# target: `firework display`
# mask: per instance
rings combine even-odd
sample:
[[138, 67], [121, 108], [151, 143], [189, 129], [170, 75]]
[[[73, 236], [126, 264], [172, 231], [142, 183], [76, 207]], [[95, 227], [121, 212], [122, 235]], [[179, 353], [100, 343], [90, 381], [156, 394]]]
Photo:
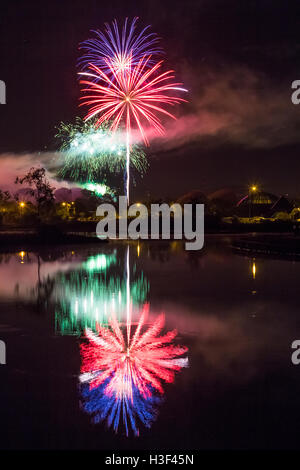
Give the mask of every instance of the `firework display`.
[[162, 107], [163, 104], [168, 105], [173, 105], [185, 101], [184, 99], [174, 95], [169, 95], [168, 92], [181, 91], [188, 91], [181, 87], [181, 83], [168, 81], [174, 77], [173, 69], [157, 75], [155, 73], [161, 68], [163, 61], [157, 63], [149, 69], [147, 66], [149, 61], [149, 57], [143, 57], [134, 68], [131, 66], [127, 73], [117, 74], [112, 66], [109, 65], [113, 77], [112, 79], [94, 64], [90, 64], [89, 68], [89, 72], [82, 72], [80, 75], [98, 79], [101, 84], [86, 80], [80, 80], [81, 84], [87, 86], [87, 88], [82, 88], [83, 93], [89, 93], [80, 98], [84, 101], [80, 104], [89, 106], [89, 110], [85, 119], [88, 120], [97, 115], [96, 127], [106, 122], [113, 120], [109, 128], [113, 131], [117, 130], [122, 119], [125, 118], [125, 125], [127, 134], [131, 134], [132, 123], [136, 124], [146, 145], [150, 144], [149, 143], [144, 127], [148, 124], [157, 132], [161, 134], [164, 132], [164, 128], [159, 117], [155, 114], [160, 113], [175, 119], [175, 116]]
[[[82, 398], [84, 410], [92, 415], [95, 422], [104, 421], [117, 432], [122, 420], [127, 437], [130, 427], [135, 435], [139, 435], [138, 421], [142, 422], [144, 426], [150, 427], [157, 415], [157, 406], [160, 402], [164, 393], [163, 382], [170, 383], [174, 381], [175, 373], [188, 366], [187, 348], [182, 346], [175, 346], [173, 342], [177, 334], [175, 330], [159, 336], [164, 326], [164, 314], [158, 316], [156, 320], [146, 327], [149, 305], [145, 305], [135, 329], [128, 323], [120, 325], [115, 316], [111, 316], [108, 329], [97, 324], [97, 335], [91, 329], [86, 329], [86, 341], [81, 346], [82, 365], [79, 379], [82, 385]], [[128, 339], [128, 331], [132, 332]]]
[[136, 24], [139, 18], [135, 17], [130, 24], [127, 17], [125, 20], [122, 29], [118, 26], [116, 19], [110, 25], [106, 22], [104, 32], [97, 30], [92, 31], [96, 37], [81, 42], [79, 49], [84, 51], [83, 56], [79, 59], [78, 64], [81, 70], [86, 70], [91, 62], [105, 72], [110, 73], [109, 63], [113, 68], [116, 73], [121, 73], [125, 70], [127, 70], [133, 65], [137, 65], [138, 61], [145, 55], [149, 55], [154, 56], [163, 52], [158, 45], [159, 39], [155, 33], [150, 32], [150, 26], [149, 25], [144, 28], [138, 33], [136, 31]]
[[145, 127], [149, 127], [155, 132], [161, 134], [165, 131], [159, 115], [164, 115], [175, 119], [174, 115], [165, 109], [163, 105], [174, 105], [186, 100], [179, 97], [174, 93], [186, 90], [180, 86], [182, 84], [171, 81], [174, 77], [172, 69], [161, 73], [162, 61], [156, 62], [153, 58], [151, 47], [156, 44], [156, 36], [151, 36], [149, 42], [141, 36], [135, 36], [131, 28], [127, 34], [126, 22], [120, 39], [118, 27], [115, 21], [111, 30], [107, 24], [106, 28], [107, 36], [103, 33], [98, 32], [97, 46], [90, 50], [91, 42], [87, 43], [88, 49], [87, 56], [81, 60], [84, 71], [79, 72], [83, 93], [81, 105], [89, 106], [89, 110], [85, 118], [87, 120], [97, 116], [96, 126], [101, 126], [104, 122], [112, 121], [109, 128], [114, 132], [120, 127], [121, 123], [125, 123], [126, 139], [126, 194], [129, 205], [130, 173], [130, 166], [133, 126], [139, 131], [145, 144], [149, 146], [149, 140], [146, 134]]
[[[112, 133], [109, 129], [109, 123], [104, 123], [97, 129], [95, 125], [96, 119], [86, 122], [77, 116], [74, 124], [66, 124], [62, 122], [57, 128], [57, 133], [55, 137], [60, 141], [60, 152], [59, 169], [57, 172], [57, 176], [64, 179], [85, 185], [90, 184], [89, 190], [98, 192], [100, 195], [109, 192], [110, 183], [116, 183], [119, 174], [123, 172], [126, 165], [126, 147], [120, 133]], [[142, 177], [148, 166], [147, 160], [144, 152], [136, 145], [132, 149], [131, 159], [130, 163], [134, 174], [140, 174]], [[94, 184], [98, 185], [101, 180], [102, 184], [101, 190], [97, 191], [100, 188], [90, 187]]]
[[[117, 433], [122, 422], [127, 437], [131, 431], [138, 436], [140, 423], [149, 428], [157, 417], [158, 408], [164, 394], [164, 383], [173, 383], [176, 373], [188, 365], [187, 348], [175, 344], [176, 330], [162, 334], [165, 322], [163, 314], [147, 323], [149, 308], [146, 304], [140, 312], [140, 307], [147, 300], [148, 284], [142, 273], [139, 277], [130, 268], [129, 245], [126, 257], [126, 269], [121, 276], [114, 276], [117, 269], [115, 256], [107, 257], [100, 255], [90, 259], [80, 268], [86, 272], [63, 273], [59, 297], [65, 299], [56, 312], [56, 329], [63, 334], [79, 334], [84, 330], [85, 336], [81, 346], [82, 365], [79, 377], [83, 409], [92, 416], [94, 422], [106, 421]], [[78, 117], [74, 125], [61, 123], [57, 136], [61, 140], [64, 162], [59, 171], [59, 176], [78, 182], [83, 187], [102, 195], [109, 192], [108, 181], [111, 182], [112, 174], [125, 170], [125, 191], [129, 205], [130, 169], [143, 174], [147, 166], [145, 154], [136, 144], [140, 141], [148, 147], [152, 134], [164, 134], [164, 118], [177, 119], [169, 108], [186, 101], [179, 94], [187, 91], [175, 79], [173, 70], [163, 70], [164, 61], [156, 58], [162, 51], [158, 45], [158, 37], [146, 27], [139, 34], [136, 30], [137, 17], [130, 23], [127, 18], [120, 30], [115, 20], [112, 25], [106, 24], [104, 32], [94, 30], [95, 38], [83, 42], [80, 46], [84, 53], [78, 62], [82, 96], [80, 105], [88, 108], [83, 121]]]
[[82, 187], [82, 188], [94, 193], [98, 196], [102, 196], [106, 194], [110, 194], [113, 195], [113, 193], [111, 189], [104, 184], [99, 184], [90, 182], [79, 185]]

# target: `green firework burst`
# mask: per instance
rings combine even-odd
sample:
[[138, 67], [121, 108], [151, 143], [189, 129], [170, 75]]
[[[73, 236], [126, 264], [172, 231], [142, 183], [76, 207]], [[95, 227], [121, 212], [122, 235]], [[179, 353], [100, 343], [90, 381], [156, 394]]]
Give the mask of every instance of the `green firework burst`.
[[[74, 124], [72, 123], [68, 124], [61, 122], [57, 129], [56, 137], [60, 144], [59, 148], [61, 155], [58, 162], [59, 166], [57, 173], [57, 177], [67, 180], [80, 183], [93, 182], [103, 182], [104, 184], [116, 186], [121, 177], [126, 165], [126, 146], [124, 138], [121, 132], [112, 133], [109, 129], [109, 123], [104, 124], [97, 129], [95, 125], [96, 119], [87, 121], [77, 117]], [[133, 145], [131, 151], [130, 165], [134, 175], [144, 175], [148, 167], [148, 163], [144, 151], [136, 145]]]

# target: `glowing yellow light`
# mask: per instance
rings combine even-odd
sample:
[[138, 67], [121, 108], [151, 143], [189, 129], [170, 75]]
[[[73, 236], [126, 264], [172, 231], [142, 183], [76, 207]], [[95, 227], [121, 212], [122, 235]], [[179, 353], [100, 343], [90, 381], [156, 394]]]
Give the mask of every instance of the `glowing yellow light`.
[[256, 265], [254, 261], [253, 260], [252, 267], [252, 271], [253, 279], [255, 279], [256, 275]]
[[24, 203], [23, 201], [19, 203], [20, 207], [23, 207], [21, 208], [25, 207], [25, 201]]
[[139, 207], [141, 206], [141, 203], [138, 203], [136, 204], [138, 208]]
[[257, 188], [254, 184], [252, 187], [251, 185], [251, 189], [254, 193], [257, 189]]
[[62, 206], [66, 206], [66, 203], [64, 202], [63, 201]]
[[140, 255], [140, 246], [138, 243], [137, 248], [137, 254], [139, 258]]
[[21, 259], [21, 264], [24, 264], [24, 258], [26, 254], [24, 251], [21, 251], [19, 254], [19, 255]]

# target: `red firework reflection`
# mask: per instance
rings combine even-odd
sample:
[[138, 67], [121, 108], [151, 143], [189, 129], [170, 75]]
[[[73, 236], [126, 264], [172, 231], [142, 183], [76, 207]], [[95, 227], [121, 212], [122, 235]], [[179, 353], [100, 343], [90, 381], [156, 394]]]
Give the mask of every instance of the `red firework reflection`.
[[[149, 427], [154, 418], [155, 411], [151, 409], [155, 401], [154, 394], [159, 396], [164, 393], [162, 382], [173, 382], [176, 371], [188, 366], [188, 358], [183, 356], [187, 351], [187, 347], [177, 346], [172, 343], [177, 334], [176, 329], [161, 336], [159, 335], [164, 325], [165, 319], [163, 314], [158, 317], [148, 329], [144, 329], [150, 306], [146, 305], [143, 309], [135, 331], [131, 337], [123, 334], [115, 317], [110, 320], [110, 328], [105, 328], [97, 325], [98, 336], [89, 329], [86, 329], [86, 336], [89, 342], [81, 345], [82, 362], [80, 382], [89, 384], [89, 391], [85, 393], [86, 402], [85, 409], [96, 416], [96, 422], [107, 418], [109, 425], [113, 423], [115, 430], [117, 431], [121, 412], [123, 416], [123, 421], [126, 427], [126, 434], [128, 434], [128, 419], [133, 430], [137, 435], [136, 417], [143, 421], [145, 425]], [[101, 395], [92, 392], [99, 388]], [[130, 329], [127, 323], [127, 334]]]

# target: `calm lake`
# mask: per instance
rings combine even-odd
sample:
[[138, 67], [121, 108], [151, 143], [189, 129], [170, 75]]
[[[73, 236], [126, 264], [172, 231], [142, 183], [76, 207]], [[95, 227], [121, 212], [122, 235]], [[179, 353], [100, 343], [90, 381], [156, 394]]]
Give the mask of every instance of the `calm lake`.
[[207, 236], [205, 248], [198, 252], [187, 252], [180, 242], [109, 243], [0, 254], [0, 339], [6, 343], [6, 365], [0, 365], [0, 448], [7, 449], [242, 449], [296, 448], [299, 442], [300, 424], [300, 367], [291, 363], [291, 343], [300, 337], [300, 320], [299, 297], [300, 262], [246, 257], [232, 254], [230, 237]]

